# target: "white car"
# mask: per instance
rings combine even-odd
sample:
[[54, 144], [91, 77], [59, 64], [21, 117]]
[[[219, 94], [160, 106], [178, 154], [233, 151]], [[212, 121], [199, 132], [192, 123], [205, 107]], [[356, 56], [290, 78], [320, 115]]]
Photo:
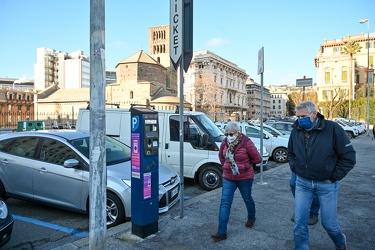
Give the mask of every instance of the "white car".
[[350, 139], [357, 137], [359, 134], [359, 133], [358, 129], [355, 128], [344, 123], [344, 122], [337, 120], [336, 122], [345, 130], [347, 135], [349, 138]]
[[[267, 150], [274, 161], [280, 163], [284, 163], [288, 161], [287, 154], [288, 138], [274, 136], [265, 130], [263, 130], [263, 145]], [[260, 127], [246, 123], [237, 122], [239, 125], [243, 134], [246, 134], [256, 145], [260, 145]]]
[[[287, 134], [280, 131], [269, 125], [265, 124], [263, 124], [263, 130], [267, 131], [268, 132], [274, 136], [279, 137], [283, 137], [288, 139], [290, 136], [290, 134]], [[254, 124], [255, 126], [259, 127], [262, 125], [258, 124]]]

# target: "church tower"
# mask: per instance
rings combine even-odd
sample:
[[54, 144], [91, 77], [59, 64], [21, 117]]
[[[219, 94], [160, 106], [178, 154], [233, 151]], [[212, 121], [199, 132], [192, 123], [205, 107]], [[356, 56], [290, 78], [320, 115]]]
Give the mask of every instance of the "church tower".
[[162, 26], [149, 27], [149, 55], [166, 68], [167, 68], [167, 80], [166, 85], [167, 89], [175, 93], [177, 92], [177, 72], [174, 68], [170, 58], [169, 50], [170, 44], [170, 32], [169, 25]]

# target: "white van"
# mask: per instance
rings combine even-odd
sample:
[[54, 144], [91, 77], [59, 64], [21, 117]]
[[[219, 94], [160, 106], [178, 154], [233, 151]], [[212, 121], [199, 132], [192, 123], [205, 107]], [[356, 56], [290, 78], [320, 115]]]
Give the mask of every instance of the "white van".
[[[202, 112], [184, 111], [184, 177], [191, 178], [201, 185], [202, 188], [209, 191], [217, 188], [222, 185], [222, 168], [218, 157], [218, 153], [221, 143], [225, 137], [221, 130]], [[159, 161], [167, 164], [171, 166], [180, 174], [180, 156], [179, 125], [180, 115], [174, 111], [168, 110], [157, 110], [159, 119]], [[128, 108], [106, 108], [106, 134], [119, 140], [130, 146], [130, 138], [131, 134], [130, 123], [130, 112]], [[82, 130], [89, 131], [90, 121], [90, 109], [80, 108], [77, 120], [76, 130]], [[265, 153], [263, 159], [267, 162], [269, 157], [268, 153]]]

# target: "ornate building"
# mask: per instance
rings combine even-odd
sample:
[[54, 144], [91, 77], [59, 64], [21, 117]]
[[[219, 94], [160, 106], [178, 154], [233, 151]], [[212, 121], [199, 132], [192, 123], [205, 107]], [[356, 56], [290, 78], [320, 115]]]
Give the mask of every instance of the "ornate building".
[[186, 100], [192, 103], [193, 110], [200, 111], [204, 111], [211, 120], [216, 121], [225, 121], [229, 119], [237, 121], [244, 120], [248, 107], [246, 93], [246, 81], [248, 76], [244, 70], [240, 68], [235, 64], [207, 50], [201, 50], [193, 53], [192, 61], [188, 70], [184, 75], [184, 93]]
[[[321, 101], [332, 98], [332, 91], [340, 89], [346, 95], [346, 99], [349, 99], [350, 79], [352, 78], [352, 89], [354, 93], [360, 88], [366, 86], [367, 80], [367, 72], [369, 69], [367, 68], [368, 54], [367, 34], [360, 34], [358, 35], [349, 35], [343, 38], [328, 40], [324, 40], [323, 44], [321, 44], [315, 59], [315, 65], [317, 69], [317, 88], [318, 100]], [[343, 54], [344, 48], [348, 42], [351, 42], [354, 41], [362, 47], [359, 52], [353, 53], [352, 65], [350, 65], [350, 55], [346, 54]], [[375, 33], [371, 33], [369, 38], [370, 42], [369, 53], [369, 60], [370, 70], [374, 68], [375, 41]], [[355, 98], [354, 94], [351, 97]]]
[[253, 79], [249, 78], [246, 83], [247, 103], [248, 103], [247, 116], [246, 120], [251, 119], [256, 119], [261, 117], [261, 107], [263, 103], [263, 118], [267, 118], [271, 116], [275, 116], [271, 113], [270, 108], [270, 97], [271, 95], [269, 89], [263, 86], [263, 102], [261, 102], [261, 95], [262, 89], [260, 84], [256, 83]]

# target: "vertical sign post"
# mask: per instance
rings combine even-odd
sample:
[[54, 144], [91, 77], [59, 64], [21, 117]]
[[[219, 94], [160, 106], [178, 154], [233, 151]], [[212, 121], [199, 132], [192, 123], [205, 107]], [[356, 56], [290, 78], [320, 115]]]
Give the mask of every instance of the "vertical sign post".
[[184, 144], [183, 121], [184, 105], [183, 82], [183, 70], [187, 71], [193, 54], [193, 0], [170, 0], [170, 58], [176, 71], [178, 67], [179, 98], [180, 98], [179, 110], [180, 114], [179, 120], [180, 156], [180, 175], [181, 179], [180, 186], [180, 217], [183, 218], [184, 179], [184, 172], [183, 168], [184, 164], [183, 156]]
[[183, 168], [184, 164], [183, 157], [183, 118], [184, 109], [183, 104], [183, 66], [178, 64], [184, 60], [180, 58], [184, 56], [182, 55], [183, 39], [183, 0], [170, 0], [170, 57], [172, 61], [173, 65], [176, 70], [178, 66], [178, 76], [179, 90], [180, 104], [179, 110], [180, 114], [179, 119], [179, 128], [180, 150], [180, 213], [180, 217], [183, 218], [183, 210], [184, 188], [184, 172]]
[[264, 95], [263, 82], [264, 62], [264, 47], [262, 47], [258, 52], [258, 76], [260, 73], [261, 77], [261, 112], [260, 117], [261, 123], [260, 130], [260, 152], [262, 159], [262, 161], [260, 165], [260, 182], [257, 184], [261, 184], [263, 185], [268, 183], [263, 182], [263, 136], [263, 99]]

